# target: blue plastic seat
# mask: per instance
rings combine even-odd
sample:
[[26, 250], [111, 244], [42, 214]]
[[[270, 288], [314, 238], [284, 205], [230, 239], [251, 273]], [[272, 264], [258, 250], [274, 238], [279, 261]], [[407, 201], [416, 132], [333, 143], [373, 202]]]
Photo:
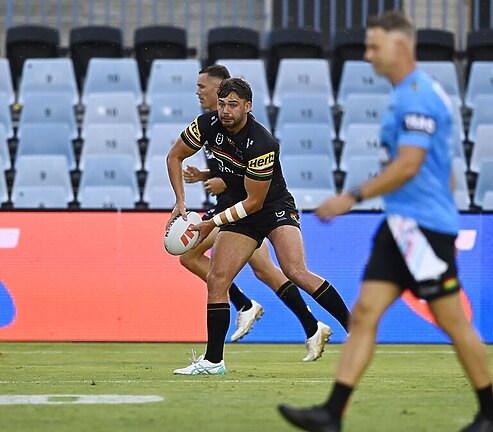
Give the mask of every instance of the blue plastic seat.
[[201, 67], [198, 59], [161, 59], [153, 61], [151, 68], [147, 89], [146, 100], [147, 105], [153, 106], [155, 96], [162, 95], [192, 95], [196, 93], [198, 75]]
[[475, 103], [475, 108], [472, 114], [468, 136], [468, 141], [475, 142], [476, 138], [476, 134], [477, 128], [481, 125], [493, 125], [493, 94], [489, 95], [481, 95], [476, 98]]
[[[8, 191], [5, 176], [4, 171], [0, 169], [0, 202], [4, 202], [8, 201]], [[2, 156], [0, 154], [0, 163], [4, 163], [2, 160]]]
[[470, 199], [467, 182], [466, 176], [464, 168], [464, 161], [460, 158], [454, 158], [452, 167], [453, 171], [454, 181], [454, 189], [453, 194], [456, 205], [459, 210], [468, 210], [470, 206]]
[[484, 195], [483, 200], [482, 209], [486, 211], [493, 211], [493, 191], [487, 191]]
[[84, 171], [86, 157], [90, 155], [127, 155], [132, 158], [134, 165], [134, 170], [138, 171], [142, 168], [142, 164], [138, 144], [134, 134], [134, 126], [129, 124], [108, 125], [100, 124], [94, 124], [88, 126], [85, 132], [85, 137], [80, 157], [79, 168]]
[[14, 132], [11, 115], [10, 106], [6, 102], [6, 100], [2, 101], [0, 98], [0, 125], [5, 131], [7, 138], [11, 138], [14, 137]]
[[103, 154], [92, 154], [86, 156], [85, 161], [84, 170], [82, 173], [80, 182], [78, 199], [81, 203], [86, 199], [85, 194], [86, 189], [97, 187], [106, 188], [111, 188], [115, 187], [120, 188], [128, 187], [132, 190], [134, 201], [138, 201], [140, 196], [135, 169], [135, 162], [133, 158], [126, 154], [111, 155]]
[[143, 98], [138, 68], [136, 60], [132, 58], [92, 58], [89, 63], [82, 94], [82, 103], [87, 105], [89, 96], [94, 94], [103, 93], [129, 93], [133, 95], [133, 104], [138, 105], [142, 104]]
[[346, 139], [342, 151], [340, 163], [340, 168], [343, 172], [348, 170], [348, 160], [354, 156], [361, 156], [380, 157], [382, 149], [380, 141], [380, 124], [365, 124], [353, 123], [348, 126], [346, 133]]
[[357, 61], [349, 60], [344, 62], [342, 72], [337, 101], [340, 106], [345, 107], [348, 95], [359, 94], [379, 94], [388, 95], [392, 88], [390, 82], [385, 78], [376, 74], [371, 64], [364, 61]]
[[130, 209], [135, 207], [135, 203], [134, 192], [130, 186], [87, 186], [79, 196], [81, 208], [88, 209], [88, 208], [99, 209]]
[[[376, 176], [381, 172], [381, 160], [379, 156], [353, 156], [347, 160], [347, 171], [343, 186], [343, 191], [348, 191], [360, 185], [367, 180]], [[383, 201], [380, 196], [372, 199], [366, 200], [354, 206], [353, 209], [358, 210], [380, 210], [383, 206]]]
[[181, 133], [188, 125], [180, 123], [167, 123], [163, 124], [156, 124], [153, 129], [153, 134], [148, 143], [146, 152], [144, 168], [148, 172], [150, 168], [150, 162], [154, 156], [165, 157], [174, 143]]
[[35, 208], [45, 209], [61, 208], [59, 209], [67, 208], [68, 203], [64, 187], [58, 186], [35, 187], [29, 186], [24, 186], [16, 189], [13, 195], [12, 200], [15, 208], [29, 208], [33, 209]]
[[134, 98], [132, 93], [99, 93], [93, 94], [88, 97], [83, 123], [81, 135], [84, 140], [86, 136], [86, 131], [90, 125], [100, 124], [101, 125], [130, 125], [133, 129], [133, 138], [140, 139], [143, 137], [142, 128], [138, 111], [134, 103]]
[[60, 93], [66, 93], [70, 95], [72, 99], [72, 105], [76, 105], [79, 99], [74, 70], [71, 59], [67, 58], [59, 58], [55, 59], [27, 59], [24, 63], [19, 89], [18, 102], [23, 105], [25, 102], [25, 96], [29, 94], [38, 92], [47, 93], [53, 92]]
[[493, 192], [493, 159], [487, 159], [482, 161], [478, 175], [474, 197], [474, 203], [479, 206], [483, 206], [483, 200], [487, 192]]
[[334, 100], [332, 86], [330, 76], [328, 61], [324, 59], [281, 59], [275, 83], [273, 98], [273, 106], [282, 107], [284, 97], [291, 94], [314, 95], [325, 96], [327, 105], [334, 106]]
[[478, 96], [493, 95], [493, 62], [473, 62], [471, 68], [466, 90], [465, 101], [465, 105], [471, 109], [476, 109], [476, 101]]
[[70, 131], [70, 138], [75, 139], [78, 135], [78, 131], [73, 103], [72, 94], [51, 92], [47, 93], [37, 92], [24, 95], [24, 105], [21, 112], [17, 136], [21, 139], [25, 125], [40, 124], [64, 124], [68, 126]]
[[12, 81], [8, 59], [4, 58], [0, 58], [0, 100], [7, 101], [7, 105], [12, 105], [15, 101], [15, 93], [14, 93]]
[[458, 75], [456, 65], [450, 61], [418, 61], [418, 67], [430, 75], [434, 79], [441, 84], [448, 96], [460, 107], [462, 106], [462, 98], [460, 90]]
[[0, 171], [7, 170], [11, 168], [11, 162], [8, 145], [7, 138], [7, 134], [4, 126], [0, 124]]
[[480, 169], [481, 162], [486, 159], [493, 159], [493, 147], [492, 143], [493, 131], [493, 121], [492, 124], [480, 124], [476, 130], [474, 146], [473, 147], [470, 162], [470, 170], [473, 172], [478, 173]]

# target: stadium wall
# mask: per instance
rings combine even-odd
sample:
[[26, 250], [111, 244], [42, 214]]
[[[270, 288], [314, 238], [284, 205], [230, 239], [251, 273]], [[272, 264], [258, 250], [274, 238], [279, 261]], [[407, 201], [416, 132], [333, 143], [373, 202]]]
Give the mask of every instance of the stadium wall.
[[[205, 340], [205, 313], [206, 291], [204, 283], [181, 267], [177, 258], [167, 254], [163, 247], [163, 230], [169, 213], [111, 212], [3, 212], [0, 222], [0, 341], [136, 341], [159, 342], [200, 342]], [[373, 232], [383, 216], [379, 214], [353, 214], [341, 217], [329, 224], [321, 224], [311, 213], [303, 213], [302, 228], [309, 268], [325, 277], [337, 287], [348, 304], [352, 305], [357, 295], [361, 273], [368, 254]], [[458, 240], [460, 274], [465, 290], [463, 301], [476, 327], [486, 342], [493, 343], [493, 267], [490, 260], [493, 255], [493, 214], [465, 214], [461, 216], [462, 230]], [[247, 293], [263, 305], [266, 313], [245, 340], [249, 342], [303, 342], [302, 328], [276, 295], [254, 278], [251, 268], [246, 267], [235, 280]], [[378, 338], [382, 343], [447, 343], [447, 338], [430, 321], [426, 305], [407, 294], [394, 304], [383, 319]], [[334, 331], [333, 341], [340, 342], [346, 337], [341, 327], [310, 298], [304, 295], [317, 318], [331, 325]], [[230, 333], [235, 325], [233, 312]]]

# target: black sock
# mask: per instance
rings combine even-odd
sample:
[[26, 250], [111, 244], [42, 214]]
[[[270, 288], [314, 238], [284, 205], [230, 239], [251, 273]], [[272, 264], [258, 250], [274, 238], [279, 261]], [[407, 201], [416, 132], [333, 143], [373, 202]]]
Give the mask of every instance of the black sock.
[[340, 420], [352, 392], [353, 388], [342, 383], [336, 382], [334, 386], [331, 394], [328, 400], [325, 405], [325, 407], [336, 420]]
[[351, 314], [340, 295], [330, 283], [325, 280], [322, 285], [312, 294], [312, 297], [326, 310], [337, 319], [347, 332], [349, 331], [349, 322]]
[[218, 363], [223, 359], [224, 345], [227, 332], [229, 328], [230, 320], [230, 307], [228, 303], [207, 304], [207, 333], [208, 337], [205, 358], [206, 359], [213, 363]]
[[230, 301], [231, 301], [236, 309], [237, 310], [243, 309], [244, 311], [249, 310], [252, 306], [251, 300], [245, 295], [235, 283], [232, 283], [229, 290]]
[[493, 421], [493, 389], [491, 384], [484, 388], [476, 390], [477, 396], [479, 401], [480, 409], [480, 413], [487, 418]]
[[280, 289], [276, 292], [279, 297], [286, 305], [297, 317], [302, 325], [308, 339], [315, 334], [318, 328], [317, 321], [304, 301], [297, 287], [290, 280], [280, 287]]

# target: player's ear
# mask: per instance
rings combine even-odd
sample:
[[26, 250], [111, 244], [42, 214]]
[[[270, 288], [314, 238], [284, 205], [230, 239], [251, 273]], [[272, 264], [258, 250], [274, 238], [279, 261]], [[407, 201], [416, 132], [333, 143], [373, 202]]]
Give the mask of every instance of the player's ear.
[[247, 101], [245, 104], [245, 110], [248, 114], [252, 109], [252, 103], [251, 101]]

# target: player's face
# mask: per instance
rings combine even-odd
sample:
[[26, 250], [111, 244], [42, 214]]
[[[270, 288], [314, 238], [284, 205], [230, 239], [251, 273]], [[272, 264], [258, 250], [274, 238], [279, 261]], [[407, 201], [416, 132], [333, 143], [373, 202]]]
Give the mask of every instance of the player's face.
[[197, 82], [197, 89], [196, 93], [199, 99], [200, 104], [203, 109], [215, 110], [217, 106], [217, 90], [221, 82], [221, 78], [211, 77], [207, 73], [199, 74]]
[[235, 133], [239, 131], [246, 121], [247, 115], [251, 110], [252, 103], [240, 98], [236, 93], [232, 92], [227, 96], [223, 98], [218, 98], [218, 112], [220, 120], [225, 128]]
[[365, 46], [366, 44], [365, 59], [371, 63], [376, 73], [380, 75], [388, 76], [392, 70], [394, 65], [396, 52], [396, 42], [391, 33], [386, 32], [383, 28], [375, 27], [377, 28], [369, 28], [366, 33]]

